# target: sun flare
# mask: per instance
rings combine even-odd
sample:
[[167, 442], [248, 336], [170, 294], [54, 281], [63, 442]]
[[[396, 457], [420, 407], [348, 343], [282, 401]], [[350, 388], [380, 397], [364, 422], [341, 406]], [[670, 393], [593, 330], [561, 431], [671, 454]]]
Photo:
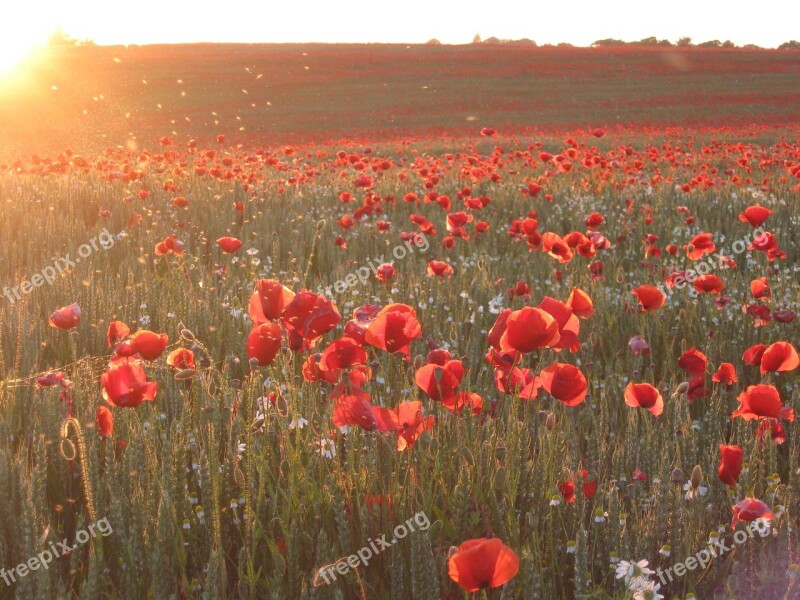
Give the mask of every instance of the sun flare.
[[20, 32], [16, 34], [12, 31], [6, 30], [0, 40], [0, 76], [12, 73], [28, 55], [32, 52], [39, 40], [36, 39], [32, 36], [24, 35], [28, 32]]

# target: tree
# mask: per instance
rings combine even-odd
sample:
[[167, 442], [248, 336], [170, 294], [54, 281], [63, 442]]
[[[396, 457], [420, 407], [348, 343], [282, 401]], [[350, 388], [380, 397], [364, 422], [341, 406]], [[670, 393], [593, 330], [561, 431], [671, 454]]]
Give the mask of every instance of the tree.
[[784, 43], [779, 46], [778, 45], [778, 49], [783, 50], [800, 50], [800, 42], [795, 40], [791, 40]]
[[607, 39], [596, 40], [591, 46], [599, 47], [618, 46], [623, 46], [627, 44], [622, 40], [611, 38], [605, 38]]
[[692, 41], [690, 37], [682, 37], [677, 41], [676, 45], [679, 47], [688, 47], [692, 45]]
[[718, 48], [722, 45], [720, 41], [718, 40], [711, 40], [698, 44], [697, 47], [712, 48]]
[[723, 48], [736, 48], [735, 44], [731, 41], [729, 40], [727, 40], [723, 42], [721, 46]]
[[480, 44], [482, 40], [480, 34], [476, 34], [473, 39], [472, 43], [476, 44]]
[[441, 45], [441, 43], [438, 39], [434, 38], [432, 39], [431, 39], [426, 42], [426, 45]]

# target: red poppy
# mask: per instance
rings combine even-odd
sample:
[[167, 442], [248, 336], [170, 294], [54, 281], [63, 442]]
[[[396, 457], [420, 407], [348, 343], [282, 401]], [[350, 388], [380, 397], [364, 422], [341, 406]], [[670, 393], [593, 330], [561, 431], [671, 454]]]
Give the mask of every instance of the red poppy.
[[567, 304], [553, 298], [545, 296], [536, 308], [543, 310], [548, 313], [557, 321], [559, 337], [558, 341], [548, 346], [558, 351], [568, 348], [573, 352], [577, 352], [580, 347], [579, 335], [580, 329], [580, 322], [577, 316], [573, 314], [572, 308]]
[[103, 437], [110, 437], [113, 435], [114, 415], [108, 407], [101, 405], [97, 407], [96, 414], [96, 424], [99, 435]]
[[73, 303], [73, 304], [63, 307], [55, 311], [50, 315], [49, 320], [50, 326], [61, 329], [68, 329], [77, 327], [79, 325], [81, 318], [81, 309], [77, 303]]
[[321, 353], [319, 360], [319, 365], [322, 370], [328, 370], [332, 371], [351, 367], [357, 364], [365, 364], [367, 357], [366, 350], [355, 340], [348, 337], [344, 337], [333, 342]]
[[216, 242], [225, 253], [234, 253], [242, 247], [243, 243], [242, 241], [236, 238], [232, 237], [222, 237], [216, 240]]
[[451, 276], [453, 273], [453, 268], [447, 263], [443, 261], [433, 260], [428, 262], [427, 272], [429, 276], [436, 276], [442, 279]]
[[272, 322], [265, 322], [254, 326], [249, 335], [247, 341], [247, 354], [250, 359], [255, 358], [261, 366], [266, 366], [272, 363], [280, 348], [282, 335], [280, 326]]
[[773, 312], [772, 316], [776, 322], [785, 323], [789, 323], [793, 322], [796, 317], [796, 313], [791, 310], [781, 310]]
[[729, 386], [738, 381], [738, 377], [734, 365], [726, 362], [727, 363], [721, 363], [717, 371], [712, 376], [712, 381], [725, 384]]
[[52, 387], [56, 385], [60, 385], [63, 387], [68, 387], [72, 384], [70, 381], [65, 379], [65, 373], [59, 371], [57, 372], [49, 372], [38, 377], [36, 381], [36, 388], [48, 387]]
[[796, 369], [800, 364], [800, 357], [793, 345], [787, 342], [776, 342], [766, 348], [761, 358], [760, 365], [762, 374], [769, 372], [787, 372]]
[[566, 304], [570, 306], [575, 314], [582, 319], [586, 319], [592, 316], [595, 312], [592, 299], [586, 292], [577, 287], [572, 289], [571, 293], [566, 302]]
[[777, 444], [783, 444], [786, 440], [786, 434], [784, 428], [778, 420], [773, 418], [766, 418], [760, 421], [756, 434], [759, 441], [762, 441], [765, 435], [769, 433], [771, 440]]
[[158, 387], [158, 383], [148, 381], [144, 370], [138, 362], [125, 359], [113, 364], [101, 377], [101, 382], [103, 389], [103, 397], [110, 405], [118, 407], [137, 407], [144, 401], [154, 401]]
[[392, 264], [388, 263], [383, 263], [376, 268], [375, 273], [376, 277], [380, 283], [385, 284], [389, 282], [394, 276], [396, 272], [395, 268]]
[[184, 243], [176, 239], [176, 235], [171, 235], [163, 241], [158, 243], [155, 248], [155, 253], [157, 256], [166, 255], [172, 253], [178, 256], [182, 256], [184, 253]]
[[435, 420], [434, 416], [422, 417], [423, 410], [421, 401], [404, 401], [393, 409], [374, 407], [373, 411], [378, 422], [378, 430], [383, 431], [395, 431], [397, 435], [397, 451], [403, 451], [412, 447], [421, 434], [433, 427]]
[[721, 456], [718, 471], [718, 476], [720, 480], [728, 486], [735, 487], [742, 469], [743, 451], [738, 445], [720, 445], [719, 447]]
[[567, 263], [572, 259], [574, 255], [573, 251], [563, 238], [552, 232], [547, 232], [542, 235], [541, 243], [542, 251], [557, 259], [561, 265]]
[[404, 355], [406, 360], [410, 360], [410, 343], [421, 335], [421, 326], [416, 317], [416, 313], [412, 307], [401, 303], [394, 303], [385, 306], [379, 310], [365, 331], [365, 343], [392, 353], [399, 353]]
[[168, 355], [167, 360], [168, 365], [177, 369], [195, 369], [195, 358], [194, 354], [191, 350], [184, 348], [179, 348], [174, 350]]
[[701, 352], [695, 348], [690, 348], [679, 358], [678, 363], [679, 367], [685, 371], [690, 377], [697, 377], [705, 374], [708, 363], [707, 357]]
[[374, 413], [375, 408], [364, 396], [348, 395], [337, 399], [334, 407], [333, 420], [334, 425], [338, 427], [342, 427], [350, 425], [357, 425], [367, 431], [380, 430], [380, 424]]
[[132, 349], [144, 359], [150, 361], [154, 360], [160, 357], [168, 344], [168, 334], [159, 334], [146, 330], [140, 330], [133, 334], [130, 338]]
[[689, 244], [684, 246], [687, 251], [687, 255], [690, 260], [696, 261], [700, 259], [703, 255], [712, 253], [716, 250], [716, 246], [713, 242], [713, 233], [702, 233], [693, 237]]
[[771, 290], [767, 281], [765, 277], [761, 277], [751, 281], [750, 286], [751, 293], [753, 294], [754, 298], [758, 299], [769, 298], [771, 295]]
[[556, 363], [545, 368], [540, 375], [541, 385], [547, 392], [567, 406], [576, 406], [583, 402], [587, 394], [587, 381], [581, 370], [571, 364]]
[[657, 287], [649, 285], [642, 285], [631, 291], [637, 298], [643, 312], [648, 312], [656, 310], [662, 306], [666, 300], [666, 295]]
[[657, 417], [663, 413], [663, 399], [660, 393], [655, 387], [648, 383], [635, 384], [630, 382], [625, 389], [624, 398], [626, 405], [636, 408], [645, 408], [652, 414]]
[[443, 365], [433, 363], [424, 365], [415, 372], [415, 382], [433, 401], [448, 403], [454, 403], [456, 392], [461, 383], [464, 373], [464, 369], [460, 360], [449, 360]]
[[279, 281], [272, 279], [261, 279], [258, 283], [255, 291], [251, 296], [249, 302], [248, 313], [254, 324], [258, 324], [271, 320], [275, 320], [279, 319], [285, 307], [292, 302], [295, 296], [294, 292], [282, 285]]
[[526, 354], [536, 349], [550, 346], [558, 342], [560, 338], [558, 323], [551, 314], [542, 309], [527, 306], [522, 309], [505, 314], [500, 314], [490, 334], [490, 341], [492, 333], [500, 325], [503, 330], [499, 345], [502, 350], [512, 349]]
[[649, 355], [651, 351], [650, 347], [646, 340], [645, 340], [638, 335], [636, 335], [629, 340], [628, 345], [632, 352], [635, 356], [644, 355]]
[[767, 347], [763, 344], [756, 344], [747, 349], [742, 356], [742, 360], [747, 364], [753, 366], [760, 366], [762, 357]]
[[[589, 472], [585, 469], [583, 469], [575, 474], [583, 480], [582, 491], [584, 498], [590, 499], [596, 494], [597, 488], [597, 480], [587, 480]], [[574, 489], [575, 485], [573, 481], [566, 481], [559, 484], [558, 488], [567, 503], [574, 503], [575, 499]]]
[[783, 406], [778, 390], [771, 385], [761, 384], [754, 386], [750, 386], [736, 398], [741, 406], [731, 414], [731, 418], [739, 416], [746, 420], [769, 418], [779, 418], [794, 422], [794, 409]]
[[354, 309], [354, 318], [347, 322], [344, 329], [344, 336], [352, 338], [362, 345], [366, 343], [365, 337], [367, 328], [374, 320], [377, 314], [382, 308], [378, 305], [364, 305]]
[[732, 507], [733, 519], [732, 517], [731, 527], [736, 528], [737, 524], [741, 522], [751, 522], [759, 519], [774, 520], [775, 516], [771, 511], [769, 506], [760, 500], [752, 497], [747, 497]]
[[332, 301], [308, 291], [300, 291], [284, 309], [281, 318], [288, 335], [290, 348], [296, 351], [314, 347], [322, 335], [333, 329], [341, 320], [341, 316]]
[[127, 337], [130, 333], [130, 329], [123, 321], [112, 321], [108, 327], [106, 336], [107, 342], [107, 347], [110, 348], [119, 341]]
[[459, 416], [466, 409], [473, 415], [477, 415], [481, 414], [483, 407], [483, 398], [478, 394], [470, 392], [462, 391], [449, 400], [443, 400], [442, 405], [450, 412]]
[[739, 220], [747, 223], [756, 228], [760, 227], [773, 212], [769, 209], [759, 205], [751, 205], [746, 208], [743, 213], [739, 213]]
[[512, 548], [507, 546], [498, 538], [480, 538], [464, 541], [448, 560], [448, 573], [451, 579], [467, 592], [472, 592], [487, 588], [496, 588], [503, 585], [515, 577], [519, 570], [519, 558]]
[[699, 276], [694, 282], [693, 286], [696, 291], [703, 293], [707, 293], [720, 294], [725, 287], [725, 285], [721, 278], [715, 275], [708, 274]]

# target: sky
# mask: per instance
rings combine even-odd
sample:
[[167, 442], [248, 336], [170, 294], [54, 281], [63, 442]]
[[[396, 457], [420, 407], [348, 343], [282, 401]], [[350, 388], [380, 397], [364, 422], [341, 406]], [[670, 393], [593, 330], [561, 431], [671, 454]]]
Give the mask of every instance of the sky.
[[422, 43], [434, 37], [444, 43], [469, 43], [474, 37], [529, 38], [540, 44], [564, 42], [585, 46], [601, 38], [617, 38], [632, 41], [652, 36], [673, 41], [687, 35], [697, 42], [729, 39], [738, 45], [752, 43], [769, 48], [800, 36], [797, 26], [800, 6], [795, 0], [763, 0], [756, 2], [705, 0], [638, 1], [630, 0], [571, 0], [566, 2], [533, 0], [405, 0], [401, 2], [337, 2], [330, 0], [245, 0], [212, 3], [178, 0], [138, 0], [124, 3], [111, 0], [40, 0], [5, 8], [0, 28], [0, 53], [17, 51], [20, 47], [42, 42], [59, 26], [73, 38], [89, 38], [102, 45], [203, 42], [367, 42]]

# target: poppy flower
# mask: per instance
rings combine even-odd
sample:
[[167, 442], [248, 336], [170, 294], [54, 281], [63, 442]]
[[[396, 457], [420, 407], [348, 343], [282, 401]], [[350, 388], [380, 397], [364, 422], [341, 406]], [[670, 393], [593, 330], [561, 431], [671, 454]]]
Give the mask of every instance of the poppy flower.
[[775, 516], [771, 511], [769, 506], [762, 501], [752, 497], [747, 497], [742, 500], [732, 507], [733, 518], [730, 526], [735, 529], [738, 523], [743, 522], [751, 522], [759, 519], [774, 520]]
[[472, 592], [487, 588], [496, 588], [503, 585], [515, 577], [519, 570], [519, 558], [514, 550], [507, 546], [498, 538], [480, 538], [464, 541], [448, 560], [448, 573], [451, 579], [466, 591]]
[[421, 401], [404, 401], [393, 409], [374, 406], [373, 411], [378, 422], [378, 430], [383, 431], [394, 431], [397, 435], [397, 451], [403, 451], [412, 447], [421, 434], [433, 427], [435, 420], [434, 416], [422, 417], [423, 410]]
[[113, 435], [114, 415], [108, 407], [101, 405], [97, 407], [96, 414], [96, 424], [98, 432], [101, 437], [110, 437]]
[[750, 286], [751, 293], [753, 294], [754, 298], [758, 299], [769, 298], [771, 295], [771, 290], [769, 285], [767, 282], [765, 277], [761, 277], [751, 281]]
[[630, 382], [625, 389], [624, 398], [626, 405], [636, 408], [645, 408], [652, 414], [657, 417], [663, 413], [663, 399], [660, 393], [655, 387], [648, 383], [635, 384]]
[[440, 280], [450, 276], [453, 274], [453, 267], [444, 261], [432, 260], [428, 262], [427, 272], [429, 276], [436, 276], [440, 278]]
[[191, 350], [184, 348], [179, 348], [172, 351], [167, 358], [167, 364], [172, 367], [180, 370], [189, 369], [195, 369], [195, 358], [194, 354]]
[[415, 383], [433, 400], [439, 402], [453, 402], [455, 395], [464, 375], [464, 369], [461, 360], [449, 360], [443, 365], [432, 363], [424, 365], [415, 372]]
[[697, 400], [706, 397], [710, 395], [711, 391], [705, 387], [705, 374], [693, 377], [688, 381], [687, 398], [688, 402], [692, 404]]
[[243, 243], [242, 241], [236, 238], [232, 237], [222, 237], [216, 240], [216, 242], [225, 253], [234, 253], [242, 247]]
[[738, 445], [720, 445], [720, 464], [718, 468], [718, 478], [728, 486], [735, 487], [742, 469], [743, 451]]
[[290, 348], [296, 351], [302, 349], [311, 349], [323, 335], [334, 328], [341, 320], [341, 316], [333, 302], [320, 295], [307, 291], [300, 291], [284, 309], [281, 316], [283, 325], [288, 334]]
[[592, 299], [586, 292], [577, 287], [572, 289], [571, 293], [566, 302], [566, 304], [570, 306], [575, 314], [582, 319], [586, 319], [592, 316], [595, 312]]
[[783, 444], [786, 440], [786, 434], [784, 429], [780, 422], [776, 419], [770, 418], [766, 418], [760, 421], [756, 434], [759, 441], [762, 441], [765, 435], [769, 434], [772, 441], [777, 444]]
[[50, 314], [49, 321], [50, 326], [61, 329], [69, 329], [77, 327], [79, 325], [81, 318], [81, 311], [80, 306], [76, 303], [63, 307]]
[[130, 338], [132, 349], [144, 359], [150, 361], [154, 360], [160, 357], [168, 344], [168, 334], [159, 334], [146, 330], [140, 330], [133, 334]]
[[644, 355], [649, 355], [651, 351], [650, 347], [646, 340], [645, 340], [638, 335], [636, 335], [629, 340], [628, 345], [632, 352], [635, 356]]
[[769, 209], [759, 205], [751, 205], [746, 208], [738, 217], [741, 222], [746, 222], [755, 228], [760, 227], [773, 212]]
[[389, 282], [394, 276], [396, 272], [395, 268], [392, 264], [388, 263], [383, 263], [376, 268], [375, 273], [376, 277], [380, 283], [385, 284]]
[[483, 408], [483, 398], [478, 394], [470, 392], [462, 391], [452, 398], [443, 400], [442, 405], [450, 412], [459, 416], [466, 409], [474, 416], [480, 415]]
[[761, 384], [754, 386], [750, 386], [736, 398], [741, 406], [731, 414], [731, 418], [739, 416], [746, 420], [769, 418], [779, 418], [794, 422], [794, 409], [783, 406], [778, 390], [771, 385]]
[[694, 282], [693, 286], [696, 291], [703, 293], [707, 293], [720, 294], [725, 287], [725, 285], [721, 278], [712, 274], [698, 276]]
[[260, 366], [266, 366], [272, 363], [279, 350], [281, 345], [282, 333], [279, 325], [269, 321], [254, 326], [248, 337], [246, 346], [249, 359], [256, 358]]
[[154, 401], [158, 387], [158, 383], [148, 381], [144, 370], [138, 362], [125, 359], [115, 363], [101, 376], [102, 394], [106, 402], [117, 407], [137, 407], [144, 401]]
[[762, 355], [760, 363], [762, 375], [768, 372], [787, 372], [796, 369], [800, 364], [800, 357], [793, 345], [787, 342], [776, 342], [767, 347]]
[[705, 374], [708, 362], [707, 357], [701, 352], [695, 348], [691, 348], [684, 352], [678, 360], [679, 367], [685, 371], [689, 376], [694, 377], [700, 376]]
[[48, 387], [52, 387], [56, 385], [60, 385], [64, 387], [68, 387], [72, 384], [70, 381], [65, 379], [65, 373], [60, 371], [55, 372], [49, 372], [36, 378], [36, 388]]
[[295, 293], [291, 290], [282, 285], [279, 281], [272, 279], [261, 279], [256, 286], [256, 290], [250, 297], [248, 308], [248, 313], [254, 324], [259, 324], [271, 320], [275, 320], [279, 319], [284, 309], [295, 298]]
[[513, 298], [517, 296], [522, 297], [528, 297], [531, 295], [531, 291], [528, 285], [522, 281], [518, 281], [514, 287], [507, 290], [509, 298]]
[[107, 347], [110, 348], [115, 345], [118, 341], [122, 340], [130, 334], [130, 329], [123, 321], [112, 321], [109, 325], [106, 333]]
[[177, 256], [182, 256], [184, 253], [184, 243], [176, 239], [175, 234], [167, 237], [164, 241], [158, 243], [155, 248], [155, 254], [158, 256], [167, 255], [171, 253], [175, 254]]
[[344, 336], [349, 337], [355, 340], [361, 345], [365, 344], [366, 329], [374, 320], [381, 308], [379, 305], [370, 305], [361, 306], [355, 309], [353, 314], [353, 318], [345, 324], [344, 332]]
[[173, 199], [172, 199], [171, 203], [177, 208], [187, 208], [189, 204], [188, 199], [182, 196], [179, 196]]
[[333, 420], [334, 425], [341, 428], [350, 425], [357, 425], [366, 431], [370, 431], [379, 430], [380, 424], [374, 413], [374, 406], [364, 397], [353, 395], [348, 395], [337, 399], [334, 409]]
[[580, 329], [580, 322], [577, 316], [573, 314], [572, 308], [568, 304], [547, 296], [545, 296], [536, 308], [543, 310], [555, 318], [558, 325], [559, 341], [552, 343], [549, 347], [558, 351], [568, 348], [573, 352], [577, 352], [580, 347], [579, 335]]
[[406, 360], [410, 360], [410, 343], [421, 335], [421, 326], [416, 317], [416, 313], [412, 307], [401, 303], [394, 303], [385, 306], [379, 310], [366, 330], [364, 341], [368, 344], [391, 353], [399, 353], [404, 355]]
[[796, 317], [796, 313], [791, 310], [782, 310], [778, 311], [774, 311], [772, 315], [775, 321], [781, 323], [789, 323], [793, 322]]
[[321, 353], [319, 363], [322, 370], [336, 370], [348, 368], [357, 364], [365, 364], [367, 357], [366, 350], [355, 340], [348, 337], [344, 337], [333, 342]]
[[556, 363], [543, 369], [540, 375], [541, 385], [547, 392], [567, 406], [577, 406], [583, 402], [587, 394], [587, 381], [581, 370], [571, 364]]
[[712, 376], [712, 381], [725, 384], [729, 386], [738, 381], [738, 377], [734, 365], [726, 362], [727, 363], [721, 363], [717, 371]]
[[631, 291], [637, 298], [643, 312], [650, 312], [658, 309], [666, 302], [666, 295], [657, 287], [649, 285], [642, 285]]
[[753, 366], [760, 366], [763, 355], [767, 347], [765, 344], [756, 344], [747, 349], [743, 354], [742, 359], [744, 363]]
[[703, 255], [712, 253], [716, 250], [716, 246], [713, 242], [713, 233], [702, 233], [693, 237], [689, 244], [684, 246], [684, 249], [687, 250], [687, 257], [691, 260], [696, 261], [700, 259]]
[[557, 259], [560, 264], [568, 263], [572, 259], [574, 255], [573, 251], [566, 241], [556, 234], [551, 232], [547, 232], [542, 235], [541, 243], [542, 251]]
[[505, 349], [512, 349], [526, 354], [536, 349], [550, 346], [558, 342], [560, 338], [558, 323], [554, 317], [546, 311], [539, 308], [526, 306], [520, 310], [514, 311], [504, 315], [499, 315], [495, 327], [499, 324], [501, 318], [505, 317], [505, 325], [500, 342], [500, 348]]
[[[596, 494], [597, 488], [597, 484], [596, 480], [587, 480], [589, 472], [585, 469], [583, 469], [577, 473], [575, 477], [579, 477], [583, 480], [582, 491], [584, 498], [591, 499]], [[572, 481], [566, 481], [559, 484], [558, 488], [567, 503], [572, 504], [575, 500], [575, 483]]]

